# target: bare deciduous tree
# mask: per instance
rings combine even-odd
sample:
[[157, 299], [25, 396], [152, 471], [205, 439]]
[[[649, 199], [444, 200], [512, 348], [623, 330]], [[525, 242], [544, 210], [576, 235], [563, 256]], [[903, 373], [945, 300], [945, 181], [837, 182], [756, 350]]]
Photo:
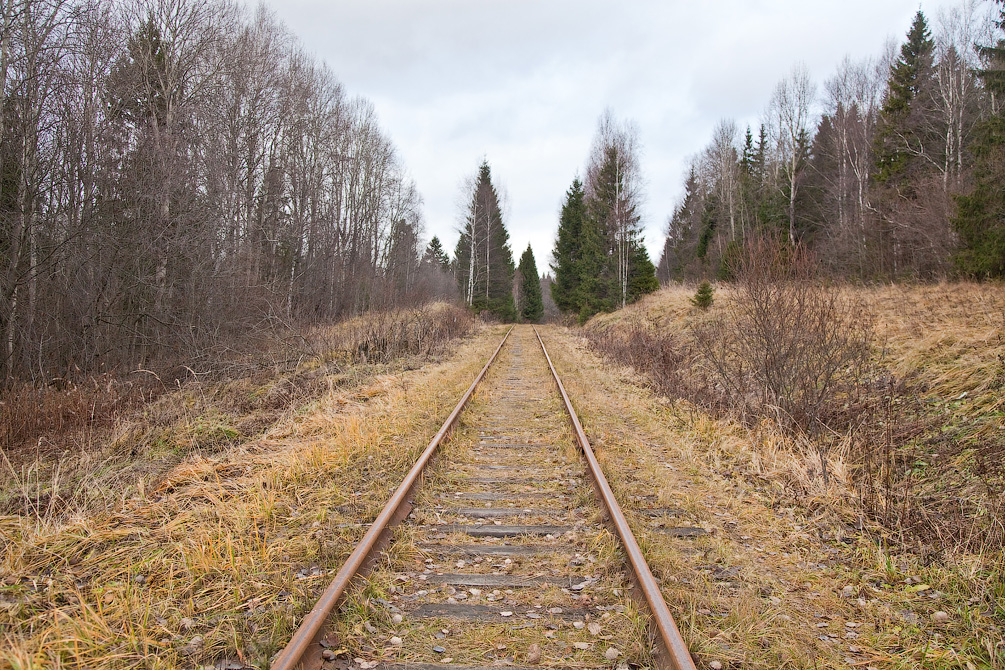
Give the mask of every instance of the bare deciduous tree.
[[368, 102], [348, 96], [332, 72], [298, 48], [288, 32], [263, 8], [250, 13], [221, 0], [16, 0], [0, 3], [0, 375], [6, 383], [19, 378], [42, 380], [83, 371], [144, 364], [162, 357], [196, 359], [222, 338], [233, 338], [266, 324], [325, 320], [374, 307], [422, 299], [415, 276], [422, 221], [418, 194]]
[[795, 67], [790, 75], [777, 84], [769, 106], [769, 125], [776, 141], [777, 158], [787, 184], [789, 230], [788, 235], [790, 244], [797, 243], [796, 214], [796, 201], [800, 180], [805, 164], [811, 133], [811, 108], [815, 99], [815, 87], [805, 66], [800, 64]]

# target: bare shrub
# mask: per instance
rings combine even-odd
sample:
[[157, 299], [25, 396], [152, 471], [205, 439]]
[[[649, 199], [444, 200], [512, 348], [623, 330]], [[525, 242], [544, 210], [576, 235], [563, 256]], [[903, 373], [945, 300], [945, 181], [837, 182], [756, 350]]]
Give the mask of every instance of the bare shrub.
[[693, 343], [684, 335], [663, 329], [655, 321], [647, 324], [634, 323], [624, 329], [588, 330], [587, 335], [591, 345], [610, 359], [646, 374], [650, 385], [656, 392], [670, 398], [684, 398], [692, 400], [703, 390], [696, 386], [692, 370], [694, 351]]
[[748, 243], [732, 271], [737, 280], [732, 292], [705, 315], [698, 315], [681, 330], [662, 327], [654, 321], [630, 323], [606, 330], [588, 329], [587, 334], [593, 346], [611, 358], [645, 372], [655, 390], [671, 398], [681, 398], [720, 413], [728, 412], [747, 424], [755, 424], [766, 418], [818, 449], [825, 484], [828, 477], [826, 460], [829, 449], [853, 432], [860, 420], [858, 411], [872, 340], [872, 319], [864, 305], [818, 278], [814, 259], [803, 249], [763, 239]]
[[61, 436], [82, 429], [111, 426], [120, 411], [143, 400], [143, 386], [121, 381], [109, 374], [89, 379], [78, 384], [67, 382], [51, 384], [45, 387], [36, 387], [27, 384], [0, 390], [0, 450], [8, 452], [30, 443], [40, 455], [63, 449]]
[[312, 348], [325, 358], [341, 357], [352, 363], [385, 363], [402, 356], [430, 357], [442, 352], [448, 342], [469, 333], [474, 326], [474, 319], [468, 310], [445, 303], [434, 303], [411, 309], [400, 309], [381, 312], [371, 312], [342, 322], [333, 326], [315, 329], [307, 336]]
[[[797, 458], [792, 469], [773, 473], [797, 483], [796, 491], [808, 492], [806, 476], [839, 477], [850, 486], [831, 490], [857, 502], [855, 512], [880, 523], [903, 542], [915, 542], [927, 558], [955, 550], [1000, 552], [1005, 539], [1005, 443], [999, 432], [1005, 373], [1005, 307], [999, 290], [975, 285], [852, 288], [827, 285], [814, 274], [812, 259], [797, 251], [761, 242], [746, 249], [737, 284], [719, 287], [719, 298], [707, 314], [692, 309], [688, 300], [695, 287], [671, 288], [653, 302], [591, 321], [583, 331], [591, 346], [607, 358], [634, 368], [656, 392], [723, 416], [738, 418], [751, 428], [751, 445], [758, 449], [764, 436], [778, 437]], [[802, 460], [805, 453], [814, 460], [812, 466]], [[762, 454], [773, 458], [773, 446]]]
[[863, 306], [817, 278], [813, 259], [802, 246], [788, 247], [763, 239], [748, 244], [734, 272], [738, 278], [734, 298], [707, 320], [698, 323], [692, 328], [700, 360], [724, 404], [744, 419], [756, 420], [766, 416], [796, 433], [810, 437], [819, 447], [823, 476], [827, 479], [826, 456], [828, 437], [848, 428], [847, 397], [860, 380], [869, 355], [872, 338], [872, 323]]

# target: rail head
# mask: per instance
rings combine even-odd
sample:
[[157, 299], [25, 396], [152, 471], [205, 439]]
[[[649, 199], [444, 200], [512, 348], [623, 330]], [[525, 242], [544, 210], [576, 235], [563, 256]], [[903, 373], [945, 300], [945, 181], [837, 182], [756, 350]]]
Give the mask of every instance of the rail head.
[[565, 388], [552, 361], [539, 331], [535, 326], [534, 331], [548, 364], [573, 428], [576, 441], [582, 451], [599, 494], [626, 552], [636, 582], [648, 605], [660, 638], [666, 668], [674, 670], [696, 670], [696, 666], [667, 605], [657, 582], [620, 507], [597, 459]]
[[383, 508], [311, 610], [305, 617], [289, 642], [270, 665], [271, 670], [293, 670], [301, 665], [314, 640], [322, 630], [326, 620], [338, 604], [348, 585], [367, 561], [382, 535], [389, 527], [435, 453], [453, 429], [459, 416], [502, 349], [512, 331], [511, 326], [491, 356]]

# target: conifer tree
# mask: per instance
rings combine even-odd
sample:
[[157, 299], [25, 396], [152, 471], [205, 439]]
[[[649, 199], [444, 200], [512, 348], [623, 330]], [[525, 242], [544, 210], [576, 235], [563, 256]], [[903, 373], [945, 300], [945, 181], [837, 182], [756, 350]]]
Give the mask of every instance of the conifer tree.
[[601, 164], [594, 174], [587, 202], [588, 234], [599, 236], [601, 248], [600, 270], [593, 282], [592, 298], [596, 299], [592, 305], [599, 311], [608, 311], [625, 305], [658, 288], [654, 267], [642, 242], [642, 234], [635, 193], [630, 180], [631, 158], [622, 146], [612, 143], [605, 147]]
[[554, 252], [556, 279], [552, 294], [557, 305], [564, 313], [578, 313], [581, 322], [600, 311], [611, 311], [659, 288], [654, 267], [643, 245], [639, 213], [639, 173], [635, 130], [630, 126], [618, 125], [608, 112], [601, 119], [588, 166], [586, 188], [577, 179], [567, 193]]
[[587, 200], [587, 210], [590, 223], [601, 238], [604, 258], [592, 292], [601, 299], [597, 304], [600, 311], [609, 311], [627, 302], [627, 294], [622, 301], [622, 294], [627, 292], [627, 277], [628, 265], [626, 257], [639, 223], [635, 205], [626, 189], [626, 174], [628, 157], [613, 144], [608, 144], [604, 149], [602, 160], [591, 181], [590, 195]]
[[682, 199], [667, 222], [666, 237], [663, 250], [657, 270], [657, 277], [660, 282], [667, 283], [673, 279], [682, 279], [684, 267], [695, 257], [698, 240], [704, 195], [699, 184], [695, 166], [692, 164], [684, 185], [685, 191]]
[[583, 221], [579, 259], [578, 264], [581, 280], [576, 296], [577, 315], [581, 324], [598, 312], [609, 312], [617, 308], [613, 293], [615, 287], [610, 277], [612, 261], [608, 252], [609, 248], [606, 232], [594, 217], [586, 216]]
[[442, 243], [435, 235], [428, 244], [422, 258], [422, 263], [425, 264], [435, 266], [444, 271], [448, 271], [450, 267], [450, 258], [443, 248]]
[[628, 261], [630, 265], [628, 280], [627, 294], [629, 301], [633, 302], [643, 296], [658, 290], [660, 286], [656, 276], [655, 268], [644, 245], [640, 240], [629, 248], [629, 256]]
[[539, 323], [544, 312], [541, 288], [541, 281], [537, 271], [535, 259], [529, 243], [527, 248], [521, 257], [518, 268], [520, 286], [519, 295], [519, 307], [522, 320], [532, 323]]
[[476, 311], [485, 311], [504, 321], [513, 321], [517, 317], [513, 293], [514, 264], [507, 231], [504, 225], [497, 192], [492, 184], [491, 171], [487, 161], [483, 161], [472, 189], [471, 201], [462, 231], [455, 250], [456, 272], [460, 293], [469, 307]]
[[710, 283], [706, 280], [700, 284], [695, 294], [690, 300], [692, 305], [706, 312], [712, 305], [714, 301], [714, 291]]
[[971, 149], [974, 156], [973, 188], [969, 194], [957, 198], [958, 212], [953, 222], [960, 239], [960, 247], [954, 258], [956, 266], [965, 274], [977, 277], [1005, 277], [1005, 160], [1005, 112], [1000, 101], [1005, 100], [1005, 0], [996, 0], [1001, 7], [999, 17], [996, 23], [1000, 36], [995, 44], [983, 46], [980, 51], [986, 66], [978, 72], [986, 90], [998, 104], [977, 127]]
[[411, 291], [416, 280], [420, 261], [418, 257], [418, 239], [414, 226], [410, 226], [403, 218], [393, 222], [390, 233], [389, 248], [387, 255], [385, 272], [388, 280], [396, 295], [404, 296]]
[[580, 180], [576, 177], [566, 194], [566, 199], [562, 208], [557, 237], [553, 254], [554, 263], [551, 267], [555, 274], [555, 278], [551, 288], [551, 295], [557, 307], [564, 313], [579, 313], [579, 294], [581, 282], [581, 254], [583, 223], [586, 215], [585, 202], [585, 194]]
[[924, 14], [919, 10], [916, 14], [906, 41], [902, 46], [898, 60], [891, 67], [888, 91], [880, 113], [875, 144], [876, 164], [875, 178], [877, 182], [895, 187], [909, 188], [911, 177], [918, 171], [927, 167], [923, 159], [919, 157], [925, 140], [923, 99], [922, 95], [929, 85], [934, 67], [934, 45]]

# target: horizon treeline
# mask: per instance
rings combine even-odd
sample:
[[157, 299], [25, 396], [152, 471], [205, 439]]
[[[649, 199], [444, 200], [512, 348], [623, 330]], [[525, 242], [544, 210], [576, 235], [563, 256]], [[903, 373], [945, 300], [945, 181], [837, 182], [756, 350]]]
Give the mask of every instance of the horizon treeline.
[[149, 365], [159, 360], [195, 362], [214, 346], [230, 346], [240, 335], [272, 325], [313, 324], [376, 307], [390, 307], [454, 291], [441, 259], [420, 259], [421, 199], [368, 101], [349, 94], [328, 67], [304, 51], [296, 39], [267, 9], [247, 10], [221, 0], [30, 0], [3, 4], [0, 85], [0, 385]]
[[706, 148], [691, 159], [684, 185], [684, 195], [667, 222], [666, 239], [656, 273], [661, 282], [711, 278], [728, 279], [746, 241], [766, 237], [808, 247], [829, 273], [857, 280], [912, 278], [927, 279], [955, 275], [982, 278], [1005, 275], [1005, 201], [999, 176], [1005, 172], [1002, 69], [1005, 2], [985, 3], [969, 0], [939, 15], [934, 29], [920, 9], [901, 46], [890, 45], [881, 57], [857, 61], [846, 58], [819, 91], [801, 65], [777, 85], [758, 126], [741, 131], [732, 119], [719, 121]]

